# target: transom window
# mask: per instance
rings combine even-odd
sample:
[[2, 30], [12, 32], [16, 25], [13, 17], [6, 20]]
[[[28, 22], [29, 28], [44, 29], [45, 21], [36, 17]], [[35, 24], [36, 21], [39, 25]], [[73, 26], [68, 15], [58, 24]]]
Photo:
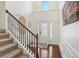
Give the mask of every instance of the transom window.
[[44, 11], [48, 11], [49, 9], [49, 1], [43, 1], [42, 4], [42, 10]]

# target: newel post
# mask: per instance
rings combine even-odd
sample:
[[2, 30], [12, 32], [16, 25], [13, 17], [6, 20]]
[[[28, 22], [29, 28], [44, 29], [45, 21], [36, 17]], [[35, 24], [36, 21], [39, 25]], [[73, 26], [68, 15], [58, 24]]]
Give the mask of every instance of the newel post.
[[36, 34], [36, 58], [38, 58], [38, 34]]

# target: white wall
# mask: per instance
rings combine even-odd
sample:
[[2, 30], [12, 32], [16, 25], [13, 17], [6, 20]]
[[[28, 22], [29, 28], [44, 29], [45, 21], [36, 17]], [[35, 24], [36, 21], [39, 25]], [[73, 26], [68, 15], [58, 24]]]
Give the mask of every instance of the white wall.
[[60, 36], [60, 26], [61, 20], [60, 22], [61, 18], [61, 13], [59, 7], [59, 2], [55, 2], [55, 1], [50, 2], [51, 4], [50, 5], [51, 7], [49, 11], [45, 12], [42, 11], [42, 2], [41, 1], [39, 2], [40, 1], [36, 2], [38, 1], [32, 3], [33, 8], [32, 6], [33, 9], [32, 14], [28, 17], [32, 25], [33, 26], [29, 29], [33, 31], [31, 32], [35, 32], [35, 35], [38, 31], [37, 27], [38, 29], [37, 24], [40, 22], [52, 22], [53, 26], [52, 28], [53, 28], [52, 32], [53, 30], [52, 34], [54, 35], [52, 35], [53, 39], [49, 42], [47, 38], [43, 38], [43, 36], [41, 39], [39, 35], [39, 41], [42, 43], [57, 44], [59, 44]]
[[[42, 12], [43, 11], [42, 8], [42, 1], [35, 1], [32, 3], [33, 7], [32, 6], [33, 10], [32, 12], [34, 13], [38, 12]], [[49, 1], [50, 5], [49, 4], [49, 8], [50, 12], [52, 10], [54, 10], [59, 8], [59, 2], [57, 1]]]
[[22, 15], [26, 14], [30, 14], [32, 11], [32, 2], [28, 1], [7, 1], [6, 4], [6, 9], [7, 9], [15, 15], [18, 14], [22, 14]]
[[[67, 58], [79, 58], [79, 21], [69, 24], [65, 26], [63, 26], [62, 21], [63, 20], [61, 17], [61, 23], [60, 36], [60, 43], [59, 44], [62, 55], [62, 57]], [[61, 14], [62, 12], [63, 4], [66, 2], [62, 3], [64, 2], [60, 2], [60, 8], [61, 6], [60, 10]], [[62, 18], [62, 14], [61, 15]]]
[[[37, 27], [38, 29], [37, 24], [40, 22], [52, 22], [53, 26], [52, 25], [53, 31], [52, 29], [53, 33], [52, 31], [53, 36], [52, 34], [53, 39], [49, 42], [47, 38], [44, 38], [39, 36], [39, 42], [53, 44], [59, 44], [60, 36], [60, 26], [61, 20], [60, 22], [61, 18], [61, 13], [58, 6], [59, 6], [59, 2], [54, 2], [56, 1], [52, 2], [51, 3], [51, 9], [49, 11], [45, 12], [42, 11], [41, 6], [42, 6], [41, 2], [34, 2], [33, 8], [35, 9], [32, 9], [37, 11], [32, 11], [34, 12], [30, 15], [29, 19], [32, 23], [32, 27], [30, 28], [33, 32], [37, 33], [38, 31]], [[37, 4], [37, 5], [36, 6], [36, 4]]]
[[6, 19], [5, 6], [5, 2], [1, 1], [0, 2], [0, 28], [5, 28], [6, 26]]
[[59, 9], [63, 10], [61, 9], [64, 7], [65, 1], [60, 1], [59, 4]]
[[[53, 27], [53, 33], [52, 31], [53, 36], [52, 34], [53, 38], [52, 41], [49, 43], [53, 44], [56, 43], [54, 44], [58, 44], [59, 38], [59, 29], [60, 31], [59, 26], [60, 28], [59, 24], [58, 19], [59, 21], [57, 14], [59, 13], [56, 11], [52, 12], [52, 11], [48, 12], [42, 12], [31, 15], [30, 20], [30, 21], [34, 23], [32, 23], [32, 28], [30, 29], [34, 32], [37, 33], [38, 31], [38, 27], [37, 26], [39, 22], [52, 22], [53, 26], [52, 29]], [[46, 38], [40, 38], [39, 36], [39, 40], [43, 43], [48, 43], [48, 39]], [[53, 18], [53, 16], [54, 16], [54, 17]], [[33, 30], [34, 28], [34, 31]]]
[[[61, 49], [63, 53], [62, 53], [62, 56], [64, 53], [65, 57], [78, 57], [79, 58], [79, 21], [73, 23], [75, 23], [70, 24], [63, 27], [62, 29], [61, 43], [60, 43]], [[68, 46], [64, 49], [64, 46]], [[66, 54], [65, 52], [69, 52]], [[62, 43], [63, 43], [63, 44]], [[63, 46], [62, 46], [63, 45]]]
[[28, 22], [29, 22], [28, 17], [32, 12], [32, 2], [30, 1], [6, 1], [6, 9], [10, 11], [14, 16], [18, 18], [20, 15], [24, 16], [26, 21], [26, 27]]
[[[79, 21], [73, 23], [65, 26], [63, 27], [62, 19], [63, 21], [62, 16], [62, 14], [61, 15], [61, 23], [60, 36], [60, 40], [59, 44], [62, 56], [62, 57], [67, 58], [77, 58], [78, 57], [79, 59], [79, 44], [78, 46], [79, 40], [79, 33], [78, 35], [79, 31]], [[65, 2], [60, 2], [59, 8], [60, 6], [59, 10], [60, 8], [60, 13], [62, 13], [62, 8], [63, 8]]]

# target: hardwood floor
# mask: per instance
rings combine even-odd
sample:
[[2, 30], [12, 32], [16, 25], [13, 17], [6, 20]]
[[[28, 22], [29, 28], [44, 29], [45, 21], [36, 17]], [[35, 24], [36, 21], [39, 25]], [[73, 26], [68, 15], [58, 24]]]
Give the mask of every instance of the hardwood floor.
[[[46, 47], [38, 48], [39, 59], [40, 58], [62, 58], [59, 47], [58, 45], [48, 44], [47, 49]], [[29, 48], [33, 51], [34, 51], [35, 54], [36, 52], [36, 48], [32, 47]]]
[[57, 45], [53, 45], [49, 44], [47, 48], [39, 48], [39, 58], [61, 58], [62, 57], [60, 51], [59, 46]]
[[48, 49], [49, 47], [48, 52], [48, 57], [59, 58], [63, 57], [61, 55], [61, 53], [58, 45], [50, 45], [49, 43]]

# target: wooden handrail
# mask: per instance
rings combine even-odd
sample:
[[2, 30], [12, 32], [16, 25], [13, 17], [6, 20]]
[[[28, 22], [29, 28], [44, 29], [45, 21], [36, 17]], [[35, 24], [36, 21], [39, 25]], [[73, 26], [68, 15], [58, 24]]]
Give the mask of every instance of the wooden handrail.
[[18, 22], [26, 29], [33, 35], [36, 37], [36, 35], [32, 32], [24, 25], [13, 15], [7, 10], [6, 9], [6, 13], [7, 13], [12, 17]]

